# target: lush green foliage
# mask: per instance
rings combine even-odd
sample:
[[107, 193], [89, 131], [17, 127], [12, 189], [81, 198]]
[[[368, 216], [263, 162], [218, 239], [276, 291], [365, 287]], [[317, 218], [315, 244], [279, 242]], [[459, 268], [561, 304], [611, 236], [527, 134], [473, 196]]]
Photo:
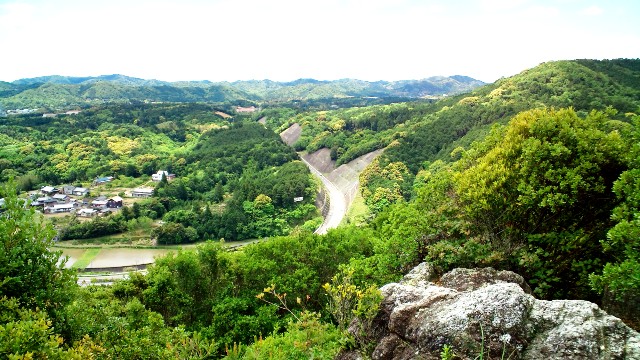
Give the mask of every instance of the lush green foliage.
[[414, 177], [403, 163], [398, 162], [394, 163], [390, 163], [383, 167], [381, 167], [379, 160], [375, 159], [360, 175], [360, 189], [367, 205], [374, 213], [378, 213], [390, 205], [402, 199], [409, 200], [412, 193], [412, 186]]
[[279, 333], [275, 332], [263, 339], [261, 337], [251, 345], [245, 348], [241, 347], [230, 348], [227, 352], [226, 360], [243, 359], [297, 359], [301, 360], [314, 359], [334, 359], [341, 347], [341, 341], [344, 335], [330, 324], [321, 322], [316, 313], [301, 313], [301, 319], [297, 321], [292, 320], [287, 324], [285, 333]]
[[452, 151], [459, 146], [468, 147], [473, 141], [483, 139], [494, 122], [505, 124], [515, 115], [528, 109], [550, 107], [572, 107], [583, 116], [594, 109], [604, 111], [608, 106], [618, 111], [617, 119], [622, 119], [624, 113], [637, 111], [640, 101], [637, 88], [640, 76], [636, 60], [621, 59], [605, 61], [586, 60], [549, 62], [509, 78], [501, 79], [493, 84], [481, 87], [468, 94], [448, 97], [435, 103], [419, 102], [384, 105], [327, 111], [306, 112], [293, 116], [289, 114], [272, 121], [281, 129], [295, 122], [303, 126], [302, 136], [295, 145], [297, 149], [312, 152], [322, 147], [332, 148], [332, 155], [339, 165], [375, 149], [387, 147], [381, 163], [402, 162], [415, 174], [429, 162], [439, 159], [449, 161], [458, 159], [451, 156]]
[[[157, 260], [145, 277], [136, 277], [113, 286], [113, 295], [125, 301], [136, 298], [148, 309], [160, 314], [168, 326], [183, 326], [189, 331], [197, 331], [216, 342], [217, 351], [222, 353], [226, 345], [231, 346], [235, 343], [249, 344], [258, 336], [273, 333], [286, 323], [285, 316], [304, 310], [322, 312], [326, 301], [322, 285], [330, 280], [337, 271], [340, 264], [345, 264], [352, 258], [363, 258], [372, 254], [371, 234], [367, 229], [347, 228], [322, 237], [305, 233], [287, 237], [274, 238], [251, 245], [236, 253], [227, 253], [218, 244], [209, 242], [199, 246], [197, 251], [184, 251]], [[289, 305], [289, 310], [285, 311], [256, 298], [271, 283], [290, 299], [302, 299]]]
[[607, 263], [604, 268], [602, 274], [593, 274], [592, 283], [599, 292], [610, 292], [617, 300], [630, 299], [640, 296], [640, 255], [637, 250], [640, 245], [640, 118], [635, 116], [635, 129], [631, 138], [632, 144], [631, 151], [627, 152], [630, 163], [630, 169], [622, 173], [613, 186], [613, 190], [621, 202], [613, 211], [612, 218], [616, 223], [602, 240], [602, 244], [605, 250], [611, 257], [612, 261]]
[[213, 114], [214, 108], [208, 105], [186, 104], [164, 104], [150, 105], [135, 104], [110, 105], [88, 109], [74, 115], [61, 115], [52, 118], [35, 115], [12, 116], [0, 119], [0, 143], [1, 149], [0, 180], [4, 181], [14, 176], [23, 189], [30, 190], [41, 184], [50, 184], [92, 182], [96, 177], [110, 175], [116, 177], [123, 175], [136, 177], [153, 173], [161, 168], [175, 173], [180, 171], [186, 160], [179, 153], [184, 149], [190, 148], [202, 132], [209, 129], [229, 125], [226, 121]]
[[483, 87], [467, 95], [460, 95], [437, 103], [431, 113], [413, 127], [400, 142], [399, 146], [390, 148], [386, 153], [391, 161], [403, 161], [412, 171], [417, 172], [424, 162], [439, 159], [450, 160], [450, 153], [456, 146], [467, 146], [473, 141], [483, 137], [488, 127], [495, 122], [504, 123], [519, 112], [534, 108], [549, 107], [572, 107], [579, 112], [588, 112], [592, 110], [605, 110], [609, 105], [623, 114], [629, 111], [636, 111], [640, 105], [637, 83], [640, 76], [636, 65], [638, 60], [615, 60], [603, 62], [588, 60], [582, 61], [561, 61], [546, 63], [512, 77], [500, 80], [491, 85]]
[[612, 122], [605, 112], [593, 112], [583, 118], [570, 109], [560, 110], [535, 110], [519, 114], [507, 126], [495, 128], [489, 136], [464, 153], [459, 161], [450, 166], [435, 162], [427, 172], [419, 174], [416, 182], [418, 197], [415, 203], [393, 207], [375, 221], [388, 246], [387, 256], [395, 255], [390, 267], [403, 269], [425, 257], [445, 270], [455, 266], [491, 265], [515, 270], [526, 277], [538, 295], [548, 298], [594, 298], [587, 277], [601, 268], [607, 259], [599, 242], [611, 225], [610, 214], [617, 202], [612, 191], [613, 183], [626, 167], [625, 142], [619, 131], [611, 129]]
[[[38, 238], [50, 239], [53, 233], [35, 214], [19, 207], [15, 196], [7, 196], [8, 209], [0, 216], [4, 246], [0, 306], [0, 354], [17, 358], [29, 352], [44, 358], [247, 358], [332, 358], [341, 346], [355, 346], [366, 352], [368, 345], [367, 323], [375, 315], [379, 298], [376, 286], [395, 279], [425, 259], [442, 272], [455, 267], [492, 266], [521, 273], [540, 297], [600, 300], [598, 292], [628, 307], [639, 297], [638, 239], [640, 232], [639, 121], [637, 115], [617, 113], [638, 110], [638, 61], [600, 61], [551, 62], [464, 96], [450, 98], [434, 104], [425, 102], [383, 105], [368, 108], [301, 113], [275, 108], [263, 114], [272, 128], [298, 121], [307, 129], [296, 146], [310, 151], [325, 146], [332, 148], [335, 159], [345, 161], [373, 143], [387, 147], [387, 154], [362, 174], [362, 190], [376, 215], [370, 226], [338, 228], [321, 237], [295, 228], [292, 235], [267, 239], [230, 253], [213, 241], [157, 260], [146, 275], [136, 274], [109, 287], [76, 288], [69, 273], [59, 268], [59, 255], [48, 253]], [[139, 129], [131, 118], [121, 124], [138, 135], [108, 146], [108, 133], [87, 132], [69, 132], [71, 138], [108, 156], [127, 152], [132, 141], [150, 136], [164, 139], [155, 166], [166, 165], [179, 178], [158, 183], [155, 198], [142, 201], [116, 215], [82, 224], [73, 222], [68, 231], [81, 233], [134, 226], [136, 222], [163, 218], [164, 224], [155, 231], [160, 242], [188, 242], [198, 238], [260, 237], [287, 232], [313, 215], [311, 202], [293, 203], [292, 194], [313, 198], [313, 189], [304, 165], [272, 133], [259, 125], [199, 122], [194, 118], [172, 126], [157, 119]], [[39, 131], [39, 142], [27, 141], [15, 123], [3, 125], [1, 166], [35, 186], [59, 170], [41, 171], [35, 167], [13, 170], [21, 154], [36, 153], [42, 160], [66, 148], [44, 140], [42, 119], [17, 117]], [[359, 319], [361, 339], [350, 339], [341, 331], [354, 317]], [[62, 127], [71, 125], [73, 117], [58, 117]], [[177, 110], [180, 120], [189, 115]], [[443, 349], [443, 357], [454, 356]]]
[[[1, 144], [0, 180], [16, 177], [21, 189], [30, 190], [43, 185], [89, 182], [100, 176], [110, 175], [119, 179], [115, 183], [137, 186], [149, 180], [148, 175], [162, 169], [178, 175], [171, 183], [165, 180], [156, 185], [155, 199], [144, 201], [118, 215], [95, 219], [89, 222], [73, 221], [62, 230], [62, 239], [82, 239], [120, 233], [134, 228], [132, 221], [142, 216], [174, 223], [159, 228], [154, 234], [162, 244], [186, 243], [204, 239], [221, 239], [234, 240], [286, 234], [316, 215], [313, 201], [315, 190], [308, 171], [302, 163], [293, 161], [298, 158], [294, 151], [282, 143], [276, 134], [256, 123], [231, 123], [215, 114], [216, 107], [200, 104], [150, 104], [135, 103], [95, 107], [73, 115], [61, 115], [51, 118], [31, 116], [12, 116], [4, 119], [0, 137]], [[265, 208], [252, 206], [259, 195], [268, 196], [273, 202]], [[306, 201], [294, 204], [294, 197], [304, 197]]]
[[46, 312], [56, 328], [60, 331], [66, 331], [66, 321], [64, 313], [64, 309], [71, 300], [69, 290], [74, 281], [74, 274], [69, 270], [64, 268], [67, 259], [62, 258], [60, 252], [51, 252], [47, 249], [52, 246], [55, 231], [51, 225], [32, 209], [25, 209], [23, 202], [18, 200], [14, 190], [9, 183], [0, 189], [0, 196], [5, 198], [5, 203], [0, 214], [0, 297], [16, 300], [17, 304], [26, 309], [33, 310], [39, 309]]

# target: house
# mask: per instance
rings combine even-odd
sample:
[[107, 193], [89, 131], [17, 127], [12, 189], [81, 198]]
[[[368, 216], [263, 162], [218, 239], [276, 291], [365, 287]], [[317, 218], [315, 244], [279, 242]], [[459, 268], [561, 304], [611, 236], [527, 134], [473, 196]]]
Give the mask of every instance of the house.
[[41, 188], [40, 192], [43, 194], [47, 195], [51, 195], [57, 193], [58, 193], [58, 189], [54, 187], [50, 186], [45, 186]]
[[99, 177], [94, 180], [94, 183], [97, 184], [103, 184], [109, 182], [110, 182], [114, 179], [113, 178], [112, 176], [108, 176], [106, 177]]
[[161, 181], [163, 176], [169, 181], [175, 178], [175, 174], [170, 174], [166, 171], [162, 170], [157, 171], [157, 173], [153, 174], [152, 175], [152, 181], [156, 181], [157, 182]]
[[75, 187], [72, 192], [73, 195], [78, 196], [87, 196], [89, 192], [89, 190], [85, 188], [81, 187]]
[[91, 207], [95, 208], [100, 209], [106, 208], [107, 206], [108, 201], [106, 200], [96, 200], [98, 199], [91, 201]]
[[99, 211], [95, 209], [83, 208], [84, 209], [80, 209], [77, 213], [78, 216], [85, 217], [90, 217], [95, 216], [98, 212]]
[[113, 197], [108, 199], [106, 205], [107, 208], [119, 208], [123, 206], [123, 199], [119, 196], [115, 196]]
[[44, 213], [47, 214], [57, 213], [70, 212], [74, 209], [74, 204], [70, 203], [67, 203], [63, 204], [54, 204], [50, 206], [45, 206], [44, 209]]
[[141, 198], [147, 198], [152, 196], [154, 192], [154, 188], [136, 188], [131, 191], [131, 195], [132, 197]]
[[55, 203], [57, 203], [57, 200], [53, 199], [52, 197], [46, 196], [44, 197], [40, 197], [31, 203], [32, 206], [46, 206]]
[[73, 195], [73, 192], [76, 187], [71, 185], [64, 185], [62, 188], [61, 193], [64, 194], [69, 195]]
[[52, 198], [56, 200], [59, 203], [65, 203], [69, 201], [69, 196], [65, 194], [56, 194], [55, 196], [54, 194]]

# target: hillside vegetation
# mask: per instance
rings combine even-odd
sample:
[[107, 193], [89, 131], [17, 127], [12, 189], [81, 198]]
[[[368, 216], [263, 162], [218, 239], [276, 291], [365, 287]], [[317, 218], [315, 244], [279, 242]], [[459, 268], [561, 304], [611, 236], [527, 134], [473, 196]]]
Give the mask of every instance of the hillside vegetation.
[[240, 105], [251, 103], [302, 101], [317, 106], [329, 101], [334, 106], [349, 106], [364, 101], [364, 103], [381, 101], [375, 98], [415, 98], [460, 93], [482, 85], [481, 81], [462, 76], [436, 77], [420, 80], [385, 82], [386, 81], [371, 82], [347, 79], [334, 81], [321, 81], [310, 79], [302, 79], [286, 83], [267, 80], [212, 83], [207, 81], [189, 82], [166, 82], [133, 78], [120, 75], [110, 75], [97, 77], [74, 77], [52, 76], [18, 80], [12, 83], [0, 82], [0, 110], [25, 109], [46, 109], [50, 111], [101, 104], [108, 102], [129, 102], [133, 100], [157, 102], [185, 102], [234, 103]]
[[[184, 120], [184, 138], [161, 132], [172, 127], [151, 125], [140, 130], [175, 142], [166, 164], [189, 180], [160, 183], [155, 204], [170, 204], [168, 240], [193, 232], [206, 238], [240, 234], [265, 234], [264, 230], [279, 229], [282, 219], [296, 219], [290, 223], [303, 223], [307, 204], [291, 205], [289, 195], [303, 190], [298, 184], [310, 178], [293, 153], [270, 131], [252, 121], [265, 115], [268, 127], [280, 130], [297, 121], [303, 127], [302, 135], [294, 147], [308, 151], [328, 147], [337, 161], [344, 162], [355, 154], [385, 147], [385, 153], [361, 174], [361, 191], [374, 216], [367, 225], [340, 227], [321, 237], [303, 225], [287, 236], [275, 237], [229, 253], [213, 242], [202, 243], [196, 251], [184, 251], [157, 260], [145, 276], [137, 274], [110, 287], [75, 288], [68, 271], [57, 266], [59, 257], [30, 239], [38, 232], [49, 243], [54, 233], [35, 213], [22, 210], [10, 186], [2, 189], [10, 216], [0, 217], [5, 253], [26, 255], [0, 257], [1, 295], [0, 354], [33, 354], [51, 358], [240, 359], [333, 358], [340, 349], [356, 349], [371, 356], [370, 326], [379, 309], [380, 294], [376, 287], [397, 279], [420, 262], [428, 261], [440, 274], [456, 267], [491, 267], [519, 272], [541, 299], [578, 299], [594, 301], [638, 330], [640, 323], [637, 302], [640, 297], [640, 195], [640, 60], [576, 61], [549, 62], [473, 91], [434, 102], [422, 101], [325, 111], [307, 111], [296, 108], [269, 107], [250, 119], [216, 120], [206, 131], [196, 119]], [[2, 151], [15, 156], [6, 165], [11, 167], [23, 145], [6, 134]], [[216, 187], [223, 179], [224, 212], [212, 211]], [[41, 129], [37, 146], [46, 145], [46, 126], [29, 125]], [[97, 144], [101, 124], [97, 124], [88, 144]], [[16, 134], [28, 128], [13, 124], [2, 125]], [[42, 154], [55, 154], [58, 145], [50, 142]], [[37, 276], [51, 278], [45, 288]], [[200, 184], [215, 191], [194, 191]], [[478, 330], [477, 338], [494, 336]], [[251, 221], [236, 227], [242, 217]], [[159, 206], [137, 209], [151, 212]], [[352, 323], [353, 335], [344, 331]], [[26, 115], [21, 121], [36, 121]]]
[[305, 112], [294, 115], [284, 109], [282, 117], [276, 112], [270, 114], [270, 126], [281, 130], [296, 121], [303, 126], [303, 134], [296, 146], [297, 149], [312, 152], [321, 147], [329, 147], [338, 163], [346, 162], [366, 152], [390, 145], [383, 156], [384, 162], [403, 162], [414, 174], [427, 162], [438, 160], [452, 161], [451, 152], [458, 146], [467, 146], [486, 135], [493, 124], [498, 123], [504, 124], [513, 116], [522, 111], [534, 108], [557, 108], [570, 107], [583, 114], [592, 110], [604, 110], [609, 106], [619, 111], [615, 118], [622, 119], [625, 113], [636, 111], [640, 100], [640, 73], [637, 60], [620, 59], [600, 61], [586, 60], [548, 62], [514, 76], [460, 95], [448, 97], [437, 102], [411, 102], [319, 112]]
[[[294, 151], [281, 142], [278, 135], [247, 118], [220, 117], [218, 107], [202, 104], [153, 104], [134, 103], [104, 105], [85, 110], [77, 114], [48, 117], [32, 114], [0, 118], [1, 141], [0, 181], [15, 179], [20, 190], [36, 190], [45, 185], [83, 184], [89, 187], [97, 177], [111, 176], [119, 186], [132, 187], [146, 183], [155, 188], [155, 197], [135, 204], [131, 211], [127, 207], [120, 213], [86, 222], [74, 219], [62, 226], [60, 235], [63, 240], [93, 238], [131, 230], [151, 219], [163, 219], [165, 224], [153, 233], [159, 242], [173, 244], [213, 239], [240, 240], [287, 234], [295, 227], [317, 216], [313, 203], [315, 188], [307, 168], [298, 160]], [[150, 174], [162, 169], [178, 176], [172, 182], [150, 183]], [[293, 197], [304, 197], [307, 201], [294, 204]]]

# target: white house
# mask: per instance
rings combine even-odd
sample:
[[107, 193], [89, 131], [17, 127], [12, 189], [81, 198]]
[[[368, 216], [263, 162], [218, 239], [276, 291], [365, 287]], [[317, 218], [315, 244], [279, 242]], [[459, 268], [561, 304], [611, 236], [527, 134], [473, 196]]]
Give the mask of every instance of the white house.
[[76, 196], [86, 196], [89, 192], [89, 190], [85, 188], [81, 187], [77, 187], [73, 189], [72, 194]]
[[54, 194], [52, 198], [56, 200], [57, 202], [62, 203], [68, 202], [69, 198], [69, 196], [65, 194], [56, 194], [55, 196]]
[[44, 209], [44, 213], [49, 213], [49, 214], [53, 213], [57, 213], [70, 212], [74, 209], [74, 204], [70, 203], [67, 203], [63, 204], [54, 204], [51, 206], [45, 206]]
[[131, 195], [132, 197], [141, 198], [147, 198], [152, 196], [154, 192], [154, 188], [136, 188], [131, 191]]
[[58, 189], [52, 186], [45, 186], [41, 188], [41, 193], [43, 194], [50, 195], [58, 192]]
[[161, 181], [163, 176], [168, 180], [175, 178], [175, 174], [170, 174], [166, 171], [164, 170], [160, 170], [156, 172], [158, 173], [152, 174], [152, 181], [156, 181], [157, 182]]
[[78, 216], [85, 217], [91, 217], [97, 214], [98, 212], [98, 210], [94, 209], [82, 208], [84, 209], [80, 209], [77, 213]]

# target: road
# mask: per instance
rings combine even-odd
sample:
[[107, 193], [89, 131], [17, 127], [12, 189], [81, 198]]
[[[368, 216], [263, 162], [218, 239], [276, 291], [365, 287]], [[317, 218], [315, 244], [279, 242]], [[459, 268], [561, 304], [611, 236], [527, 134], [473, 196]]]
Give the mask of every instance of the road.
[[[114, 273], [106, 275], [79, 275], [77, 281], [78, 285], [82, 286], [95, 285], [106, 285], [104, 286], [112, 285], [114, 281], [125, 279], [129, 278], [129, 274], [127, 271], [122, 273]], [[142, 271], [143, 274], [146, 274], [146, 271]]]
[[315, 232], [317, 234], [326, 234], [329, 229], [336, 228], [342, 221], [346, 214], [347, 208], [347, 203], [343, 193], [328, 179], [308, 162], [301, 158], [301, 159], [315, 176], [321, 180], [329, 196], [330, 202], [330, 207], [327, 215], [323, 223]]

